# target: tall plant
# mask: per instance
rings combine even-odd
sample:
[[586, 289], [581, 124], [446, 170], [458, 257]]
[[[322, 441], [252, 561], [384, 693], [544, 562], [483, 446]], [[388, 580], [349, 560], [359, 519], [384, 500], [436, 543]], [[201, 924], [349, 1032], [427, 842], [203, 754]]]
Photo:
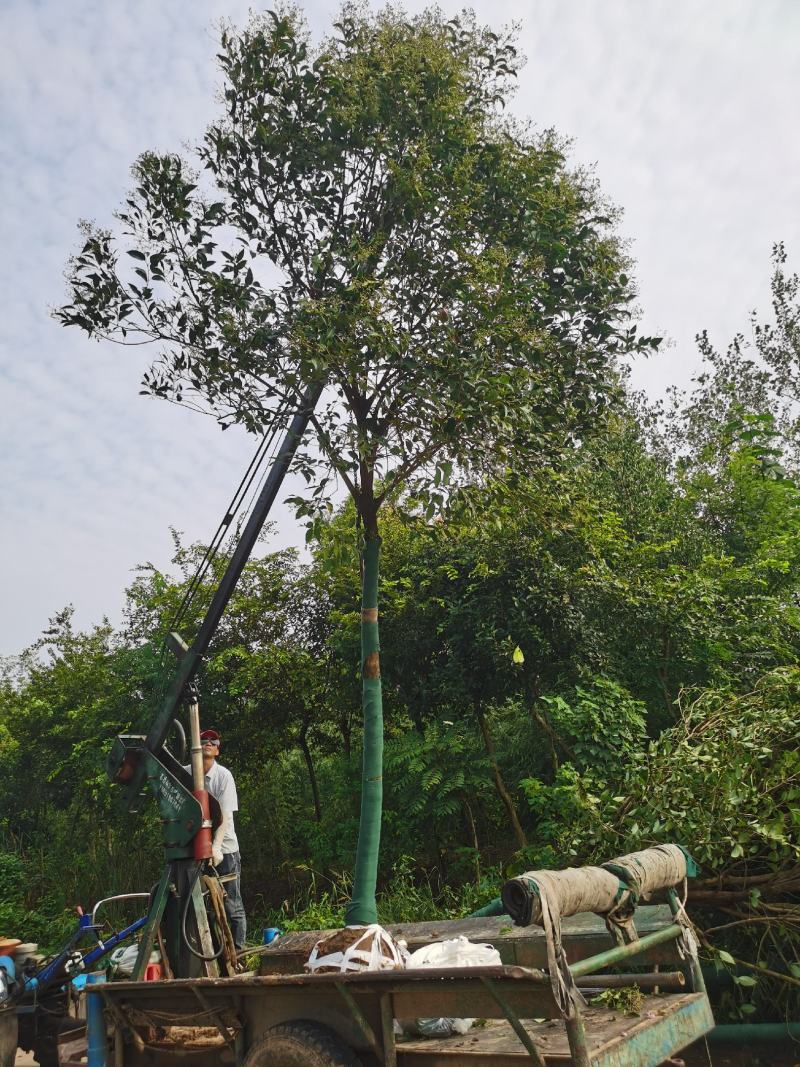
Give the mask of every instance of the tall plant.
[[510, 36], [494, 34], [467, 15], [447, 21], [434, 9], [412, 18], [390, 7], [374, 14], [346, 4], [330, 36], [315, 45], [296, 11], [271, 12], [222, 37], [223, 113], [196, 150], [195, 169], [177, 155], [144, 154], [135, 165], [135, 184], [114, 232], [87, 226], [84, 246], [69, 267], [70, 298], [57, 316], [95, 337], [136, 344], [152, 340], [160, 352], [144, 376], [145, 389], [158, 396], [206, 407], [226, 426], [236, 422], [257, 433], [269, 428], [311, 383], [325, 383], [311, 438], [294, 462], [311, 486], [296, 508], [311, 524], [322, 521], [338, 482], [351, 494], [363, 529], [362, 653], [364, 738], [361, 825], [349, 922], [373, 921], [382, 791], [382, 714], [377, 604], [381, 505], [405, 490], [431, 517], [446, 504], [449, 484], [491, 461], [495, 468], [529, 464], [546, 449], [559, 448], [600, 415], [612, 385], [611, 362], [619, 353], [652, 346], [628, 324], [633, 288], [606, 209], [591, 178], [568, 171], [559, 139], [503, 116], [519, 62]]

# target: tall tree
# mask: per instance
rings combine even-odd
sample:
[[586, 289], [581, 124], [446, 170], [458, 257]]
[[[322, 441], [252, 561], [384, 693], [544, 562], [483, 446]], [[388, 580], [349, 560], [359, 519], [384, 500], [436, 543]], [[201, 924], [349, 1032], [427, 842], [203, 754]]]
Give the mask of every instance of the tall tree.
[[345, 4], [331, 35], [315, 46], [295, 11], [272, 12], [221, 38], [224, 115], [209, 128], [195, 156], [207, 183], [177, 155], [144, 154], [135, 165], [136, 184], [118, 218], [118, 234], [87, 226], [85, 245], [69, 267], [70, 301], [57, 313], [63, 323], [123, 343], [155, 342], [161, 352], [144, 377], [145, 388], [156, 395], [205, 407], [226, 426], [237, 421], [256, 433], [271, 428], [311, 385], [325, 388], [313, 418], [314, 437], [295, 460], [312, 487], [297, 511], [319, 522], [335, 485], [341, 482], [353, 498], [363, 530], [362, 637], [364, 748], [361, 821], [350, 922], [373, 921], [382, 793], [382, 707], [377, 612], [380, 506], [404, 490], [432, 514], [446, 503], [448, 482], [491, 461], [496, 467], [527, 466], [546, 449], [560, 448], [600, 415], [614, 381], [608, 367], [617, 354], [653, 346], [629, 324], [633, 290], [608, 212], [591, 177], [568, 171], [559, 139], [502, 116], [520, 62], [511, 39], [479, 26], [470, 15], [447, 21], [434, 9], [412, 18], [390, 7], [376, 14]]

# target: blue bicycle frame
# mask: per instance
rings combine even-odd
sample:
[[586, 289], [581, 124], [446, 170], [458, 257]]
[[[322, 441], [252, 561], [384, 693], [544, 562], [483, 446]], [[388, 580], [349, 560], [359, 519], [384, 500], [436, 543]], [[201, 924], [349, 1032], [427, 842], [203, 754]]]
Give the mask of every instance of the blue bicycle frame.
[[[97, 912], [102, 905], [118, 900], [138, 898], [149, 898], [150, 894], [144, 893], [118, 895], [99, 901], [89, 915], [80, 912], [77, 926], [67, 943], [57, 956], [32, 976], [19, 978], [22, 993], [36, 990], [42, 993], [55, 982], [70, 980], [78, 973], [84, 972], [90, 969], [91, 965], [111, 951], [145, 925], [147, 921], [146, 915], [136, 920], [104, 941], [100, 937], [98, 932], [101, 928], [95, 921]], [[68, 966], [76, 946], [88, 933], [95, 933], [98, 942], [97, 946], [80, 957], [72, 967]]]

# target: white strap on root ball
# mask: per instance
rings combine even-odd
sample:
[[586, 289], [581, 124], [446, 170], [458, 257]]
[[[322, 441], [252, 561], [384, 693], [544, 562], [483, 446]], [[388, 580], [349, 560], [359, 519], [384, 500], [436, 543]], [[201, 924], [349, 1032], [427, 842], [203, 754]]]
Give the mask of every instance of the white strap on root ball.
[[333, 932], [316, 943], [305, 966], [311, 973], [349, 973], [361, 971], [388, 970], [402, 969], [404, 964], [400, 949], [390, 934], [379, 923], [366, 926], [350, 926]]

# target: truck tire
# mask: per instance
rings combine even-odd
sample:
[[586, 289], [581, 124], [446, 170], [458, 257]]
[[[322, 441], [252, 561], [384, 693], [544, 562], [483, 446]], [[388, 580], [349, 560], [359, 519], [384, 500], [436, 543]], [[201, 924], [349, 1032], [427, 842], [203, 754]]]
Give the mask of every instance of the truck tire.
[[276, 1025], [251, 1047], [244, 1061], [244, 1067], [362, 1067], [361, 1062], [352, 1050], [347, 1047], [333, 1030], [312, 1021], [299, 1020], [289, 1023]]

